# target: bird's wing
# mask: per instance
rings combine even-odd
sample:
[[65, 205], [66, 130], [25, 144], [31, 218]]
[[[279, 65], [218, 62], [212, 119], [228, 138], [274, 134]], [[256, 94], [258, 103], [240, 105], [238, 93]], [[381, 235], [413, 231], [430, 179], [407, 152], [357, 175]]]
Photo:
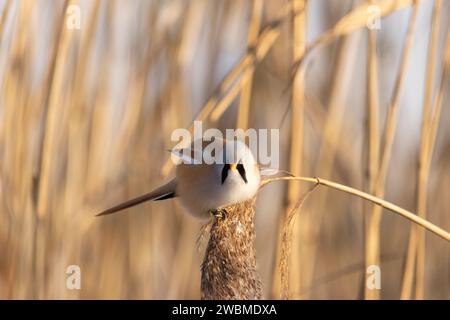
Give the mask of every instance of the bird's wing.
[[111, 214], [134, 206], [147, 201], [155, 201], [168, 199], [176, 197], [175, 191], [176, 189], [176, 180], [174, 179], [168, 183], [156, 189], [151, 192], [130, 200], [108, 209], [96, 215], [99, 216]]

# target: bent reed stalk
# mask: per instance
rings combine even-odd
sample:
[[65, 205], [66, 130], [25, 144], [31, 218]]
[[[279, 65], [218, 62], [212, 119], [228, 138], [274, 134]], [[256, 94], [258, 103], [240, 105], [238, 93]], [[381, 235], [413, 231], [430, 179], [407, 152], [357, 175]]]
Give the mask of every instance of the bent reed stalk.
[[275, 181], [291, 180], [302, 181], [322, 185], [347, 193], [372, 202], [411, 221], [449, 242], [450, 242], [450, 233], [411, 212], [400, 207], [392, 203], [356, 189], [334, 182], [321, 178], [289, 176], [287, 177], [282, 177], [270, 178], [263, 181], [261, 185], [261, 188], [268, 184]]

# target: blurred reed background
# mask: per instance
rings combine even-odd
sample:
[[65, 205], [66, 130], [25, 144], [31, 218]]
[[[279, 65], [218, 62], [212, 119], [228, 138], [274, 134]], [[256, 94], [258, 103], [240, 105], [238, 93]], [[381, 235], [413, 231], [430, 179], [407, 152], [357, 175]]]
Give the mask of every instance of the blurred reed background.
[[[449, 41], [450, 1], [280, 0], [165, 0], [0, 0], [0, 299], [94, 298], [133, 299], [199, 298], [200, 268], [204, 246], [196, 244], [201, 224], [183, 213], [176, 201], [145, 204], [118, 215], [94, 219], [93, 214], [113, 204], [148, 191], [173, 175], [165, 150], [171, 147], [170, 135], [174, 128], [187, 127], [198, 117], [214, 128], [280, 128], [281, 141], [281, 167], [297, 174], [323, 177], [375, 194], [424, 217], [444, 229], [450, 230], [450, 150]], [[267, 298], [279, 298], [289, 285], [289, 298], [332, 299], [413, 299], [450, 298], [450, 244], [413, 226], [410, 222], [359, 199], [321, 187], [308, 198], [293, 223], [289, 275], [280, 271], [280, 235], [286, 215], [310, 184], [275, 182], [261, 191], [257, 204], [256, 227], [258, 260]], [[366, 290], [366, 265], [380, 264], [382, 290]], [[81, 266], [81, 290], [66, 289], [66, 267], [73, 264]], [[67, 29], [67, 6], [79, 5], [81, 16], [81, 29]], [[373, 3], [382, 16], [380, 30], [366, 28]], [[299, 67], [293, 79], [294, 66]]]

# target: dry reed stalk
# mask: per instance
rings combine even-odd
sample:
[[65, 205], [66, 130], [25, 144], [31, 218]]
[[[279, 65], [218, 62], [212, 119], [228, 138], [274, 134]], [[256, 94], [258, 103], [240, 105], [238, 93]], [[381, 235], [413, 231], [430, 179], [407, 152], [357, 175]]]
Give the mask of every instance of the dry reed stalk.
[[[287, 229], [292, 219], [292, 214], [299, 205], [297, 201], [301, 191], [298, 183], [289, 183], [287, 192], [285, 213], [281, 218], [279, 230], [282, 230], [282, 236], [279, 240], [275, 266], [281, 265], [280, 269], [276, 268], [274, 270], [272, 289], [272, 296], [279, 296], [284, 299], [289, 299], [289, 282], [293, 283], [293, 290], [297, 292], [302, 285], [301, 276], [301, 268], [298, 262], [301, 261], [299, 245], [301, 245], [300, 234], [303, 223], [299, 222], [292, 235], [289, 233], [289, 238], [288, 245], [283, 245], [286, 243]], [[304, 115], [304, 100], [305, 82], [304, 78], [305, 74], [305, 69], [301, 68], [295, 76], [292, 89], [291, 112], [291, 124], [290, 165], [290, 172], [295, 175], [301, 175], [302, 166], [302, 162]], [[293, 16], [293, 57], [294, 61], [300, 59], [304, 54], [306, 46], [306, 17], [307, 3], [303, 0], [296, 0], [292, 2]], [[289, 280], [289, 265], [297, 263], [293, 268], [296, 272], [293, 281]], [[285, 252], [290, 251], [291, 243], [294, 244], [294, 255], [291, 260], [291, 256]]]
[[[376, 41], [377, 33], [375, 29], [368, 29], [368, 46], [367, 89], [367, 125], [367, 143], [368, 147], [367, 164], [366, 171], [364, 176], [365, 180], [365, 187], [367, 192], [372, 193], [374, 189], [376, 176], [378, 172], [380, 156], [379, 116], [378, 78], [377, 53], [377, 43]], [[366, 215], [364, 215], [364, 227], [365, 237], [368, 232], [368, 226]], [[370, 210], [370, 205], [367, 203], [364, 204], [364, 211]], [[367, 287], [363, 283], [365, 290], [365, 296], [369, 296]], [[365, 252], [369, 250], [369, 248], [364, 248]], [[367, 261], [365, 261], [367, 269]]]
[[379, 113], [378, 80], [378, 67], [376, 50], [377, 52], [377, 44], [376, 39], [377, 33], [375, 29], [370, 29], [368, 39], [368, 66], [367, 87], [368, 97], [367, 95], [368, 107], [368, 143], [369, 147], [368, 166], [368, 190], [372, 193], [374, 186], [375, 178], [377, 175], [379, 164], [380, 143], [379, 130]]
[[[437, 54], [438, 39], [440, 22], [440, 16], [442, 1], [437, 0], [433, 10], [431, 30], [428, 53], [428, 62], [425, 86], [425, 90], [419, 159], [417, 187], [417, 208], [419, 216], [426, 219], [427, 197], [427, 192], [431, 161], [435, 144], [436, 136], [440, 118], [444, 92], [445, 92], [444, 85], [450, 62], [450, 38], [447, 32], [447, 42], [444, 54], [443, 71], [441, 77], [441, 82], [437, 97], [435, 99], [433, 108], [433, 83], [435, 68], [435, 62]], [[415, 299], [423, 299], [424, 295], [425, 259], [425, 235], [422, 230], [413, 226], [410, 231], [401, 294], [401, 299], [408, 299], [411, 297], [414, 274], [416, 275], [416, 286]]]
[[[331, 177], [333, 173], [333, 168], [335, 156], [339, 146], [340, 137], [345, 119], [344, 114], [348, 105], [345, 100], [352, 84], [352, 73], [349, 72], [354, 64], [358, 50], [358, 38], [351, 36], [347, 36], [343, 40], [339, 49], [338, 55], [332, 77], [331, 89], [325, 123], [321, 135], [321, 141], [326, 141], [329, 143], [321, 142], [315, 171], [322, 176]], [[324, 190], [319, 195], [311, 210], [314, 214], [314, 221], [310, 218], [303, 222], [303, 226], [308, 234], [307, 246], [305, 245], [304, 251], [308, 252], [309, 260], [309, 266], [304, 266], [304, 277], [303, 286], [310, 286], [315, 268], [317, 251], [318, 245], [317, 236], [322, 225], [321, 222], [324, 216], [325, 208], [327, 204], [328, 190]]]
[[[392, 149], [397, 125], [398, 111], [402, 88], [406, 77], [406, 73], [413, 41], [413, 34], [415, 27], [419, 5], [415, 4], [411, 15], [409, 21], [401, 58], [400, 66], [388, 112], [384, 134], [384, 142], [381, 161], [374, 186], [373, 192], [376, 197], [384, 197], [385, 183], [391, 158]], [[378, 206], [373, 206], [370, 217], [366, 242], [366, 265], [379, 265], [380, 245], [380, 229], [382, 208]], [[371, 290], [365, 289], [366, 299], [379, 299], [380, 294], [379, 290]]]
[[210, 238], [206, 250], [204, 260], [202, 264], [201, 289], [201, 298], [208, 300], [261, 299], [263, 294], [262, 282], [257, 271], [256, 260], [256, 251], [254, 245], [255, 238], [254, 225], [254, 210], [255, 198], [245, 202], [225, 207], [219, 210], [213, 220], [210, 231]]
[[441, 75], [441, 80], [439, 89], [437, 97], [435, 99], [434, 106], [431, 113], [431, 124], [429, 137], [430, 141], [428, 144], [430, 147], [429, 154], [430, 156], [428, 165], [429, 167], [432, 157], [433, 150], [435, 146], [436, 137], [441, 117], [444, 96], [446, 92], [445, 87], [445, 82], [448, 78], [450, 70], [450, 32], [447, 30], [446, 48], [444, 54], [444, 62], [443, 71]]
[[[304, 166], [303, 161], [304, 137], [304, 115], [305, 93], [305, 69], [300, 69], [294, 79], [292, 91], [291, 116], [291, 135], [290, 158], [290, 172], [300, 176], [303, 171]], [[306, 48], [306, 28], [307, 2], [304, 0], [297, 0], [293, 2], [293, 39], [293, 57], [294, 61], [301, 59], [305, 52]], [[291, 280], [287, 269], [285, 282], [293, 282], [292, 290], [298, 291], [302, 285], [302, 276], [301, 261], [303, 260], [300, 254], [302, 244], [300, 235], [302, 234], [303, 226], [302, 215], [299, 222], [293, 232], [292, 238], [293, 244], [293, 254], [291, 262], [287, 261], [287, 266], [291, 265], [292, 269], [297, 271], [293, 275]], [[301, 194], [300, 184], [293, 183], [288, 186], [287, 207], [295, 209], [294, 204], [296, 200]], [[286, 285], [282, 285], [286, 290], [284, 295], [287, 300], [290, 289]], [[285, 217], [289, 214], [286, 210]]]
[[[432, 17], [432, 26], [429, 47], [425, 93], [423, 115], [422, 134], [424, 140], [420, 145], [420, 156], [418, 174], [418, 185], [417, 212], [422, 218], [426, 218], [427, 196], [427, 192], [429, 177], [429, 172], [433, 147], [434, 149], [435, 139], [430, 140], [430, 123], [433, 89], [435, 64], [437, 53], [438, 41], [442, 2], [441, 0], [436, 0], [434, 5]], [[417, 237], [416, 270], [416, 299], [423, 299], [424, 295], [425, 275], [425, 233], [423, 229], [415, 228]]]
[[[249, 118], [250, 102], [252, 90], [253, 78], [254, 70], [254, 66], [250, 67], [251, 72], [247, 83], [243, 87], [241, 91], [239, 104], [237, 117], [236, 128], [240, 128], [246, 130], [248, 127]], [[259, 34], [260, 24], [262, 17], [264, 2], [261, 0], [253, 0], [251, 19], [248, 32], [247, 48], [254, 48], [256, 44]]]
[[364, 192], [341, 184], [317, 177], [316, 178], [308, 177], [279, 177], [267, 179], [262, 183], [261, 187], [265, 186], [269, 183], [276, 181], [280, 181], [293, 180], [314, 183], [322, 185], [347, 193], [372, 202], [377, 205], [401, 216], [417, 224], [447, 241], [450, 242], [450, 233], [413, 213], [387, 201], [375, 196]]

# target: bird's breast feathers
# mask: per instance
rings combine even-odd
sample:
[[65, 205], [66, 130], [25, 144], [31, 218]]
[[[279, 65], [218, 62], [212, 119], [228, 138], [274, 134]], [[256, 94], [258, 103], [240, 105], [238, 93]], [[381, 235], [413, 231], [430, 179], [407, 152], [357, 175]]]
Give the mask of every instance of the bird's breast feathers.
[[176, 192], [183, 206], [194, 216], [201, 219], [205, 219], [209, 218], [209, 211], [215, 209], [225, 206], [245, 201], [255, 196], [260, 186], [260, 179], [259, 170], [256, 165], [252, 165], [247, 168], [246, 178], [247, 182], [245, 182], [240, 174], [237, 170], [230, 171], [226, 179], [223, 183], [220, 174], [219, 165], [186, 165], [182, 164], [177, 167], [176, 176], [177, 174], [177, 188]]

